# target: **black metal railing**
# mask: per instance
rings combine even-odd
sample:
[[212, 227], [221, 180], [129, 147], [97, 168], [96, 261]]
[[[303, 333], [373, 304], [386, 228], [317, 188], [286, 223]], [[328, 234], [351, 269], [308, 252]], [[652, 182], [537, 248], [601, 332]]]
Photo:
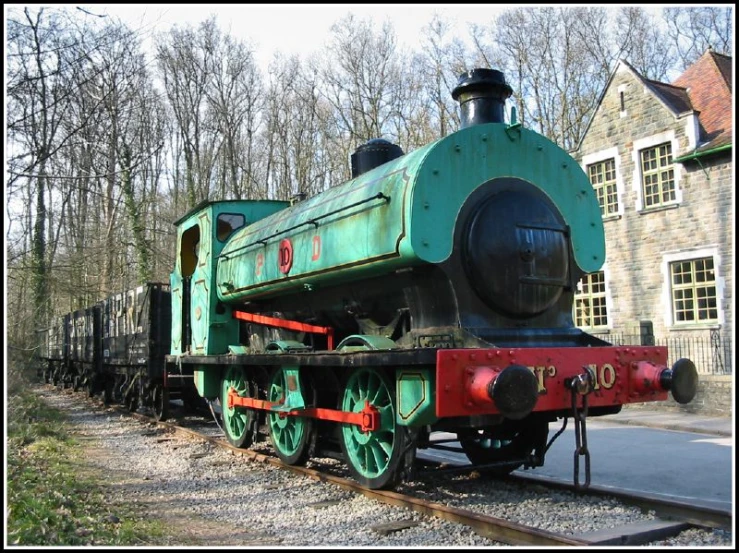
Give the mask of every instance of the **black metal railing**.
[[614, 345], [647, 345], [666, 346], [668, 350], [668, 361], [670, 365], [680, 358], [689, 358], [695, 365], [699, 373], [706, 374], [729, 375], [733, 374], [732, 353], [732, 340], [729, 334], [714, 330], [701, 334], [692, 334], [684, 336], [664, 338], [657, 337], [649, 334], [611, 334], [601, 337]]

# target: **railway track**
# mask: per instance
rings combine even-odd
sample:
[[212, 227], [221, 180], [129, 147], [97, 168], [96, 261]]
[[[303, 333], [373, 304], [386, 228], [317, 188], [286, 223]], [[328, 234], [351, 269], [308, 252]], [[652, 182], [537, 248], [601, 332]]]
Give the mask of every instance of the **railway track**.
[[[582, 497], [591, 497], [614, 498], [622, 503], [640, 508], [644, 512], [652, 512], [668, 523], [673, 520], [676, 525], [683, 524], [692, 527], [728, 530], [732, 529], [733, 515], [731, 511], [707, 506], [697, 506], [683, 501], [666, 499], [652, 494], [642, 493], [638, 494], [610, 487], [605, 487], [591, 484], [587, 489], [576, 488], [572, 483], [539, 475], [514, 473], [500, 480], [523, 485], [533, 485], [542, 486], [554, 491], [566, 491]], [[443, 463], [426, 462], [428, 473], [433, 474], [435, 470], [448, 474], [472, 474], [476, 472], [475, 466], [467, 465], [460, 465], [443, 469]], [[603, 538], [605, 546], [615, 543], [613, 538]], [[624, 539], [629, 540], [629, 536], [625, 534]], [[619, 543], [627, 544], [627, 540]]]
[[[224, 439], [213, 421], [204, 422], [198, 417], [179, 417], [166, 422], [158, 422], [152, 417], [139, 412], [133, 413], [121, 407], [111, 407], [115, 411], [132, 417], [148, 425], [186, 435], [195, 440], [200, 440], [255, 462], [267, 464], [322, 482], [329, 483], [343, 489], [386, 504], [397, 506], [431, 517], [435, 517], [468, 527], [477, 534], [495, 542], [508, 545], [559, 546], [644, 545], [674, 536], [690, 528], [731, 530], [732, 513], [719, 510], [697, 507], [684, 503], [643, 495], [638, 495], [592, 486], [586, 490], [575, 490], [573, 486], [562, 482], [534, 476], [511, 476], [502, 480], [522, 486], [539, 486], [550, 490], [567, 491], [582, 497], [616, 498], [622, 503], [639, 507], [645, 513], [651, 511], [657, 514], [658, 518], [636, 522], [614, 528], [565, 534], [542, 529], [422, 497], [417, 493], [366, 489], [344, 475], [344, 470], [337, 463], [314, 463], [309, 467], [284, 465], [277, 457], [265, 452], [234, 448]], [[384, 526], [380, 525], [373, 529], [380, 533], [402, 530], [404, 526], [403, 521]], [[425, 462], [427, 471], [418, 471], [421, 482], [433, 473], [433, 463]], [[454, 467], [450, 472], [475, 474], [473, 467]], [[102, 402], [85, 398], [101, 407]]]

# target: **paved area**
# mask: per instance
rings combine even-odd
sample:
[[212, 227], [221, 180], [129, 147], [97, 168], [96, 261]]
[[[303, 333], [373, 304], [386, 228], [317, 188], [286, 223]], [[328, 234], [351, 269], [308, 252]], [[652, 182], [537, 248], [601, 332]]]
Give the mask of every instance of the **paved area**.
[[620, 413], [600, 418], [602, 422], [607, 422], [683, 431], [731, 437], [734, 433], [734, 422], [733, 417], [714, 417], [685, 413], [665, 411], [655, 411], [625, 406]]

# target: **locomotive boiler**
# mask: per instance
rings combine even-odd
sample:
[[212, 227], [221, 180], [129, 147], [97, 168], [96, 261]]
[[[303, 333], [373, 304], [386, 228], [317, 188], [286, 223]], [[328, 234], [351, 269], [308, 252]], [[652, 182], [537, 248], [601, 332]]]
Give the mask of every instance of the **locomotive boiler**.
[[411, 471], [416, 450], [436, 446], [435, 431], [453, 432], [469, 460], [494, 474], [543, 465], [550, 422], [573, 416], [584, 432], [584, 416], [612, 415], [626, 403], [665, 400], [669, 391], [678, 402], [689, 402], [695, 394], [697, 375], [693, 363], [684, 358], [668, 368], [666, 347], [615, 347], [573, 326], [574, 287], [584, 274], [599, 270], [605, 259], [604, 232], [599, 205], [588, 178], [573, 158], [545, 137], [504, 118], [505, 101], [513, 92], [500, 71], [476, 68], [462, 75], [453, 93], [461, 108], [461, 130], [406, 154], [396, 145], [378, 138], [360, 146], [352, 156], [352, 179], [304, 201], [206, 201], [177, 221], [177, 264], [171, 276], [172, 326], [168, 374], [191, 373], [200, 396], [220, 404], [225, 435], [238, 448], [269, 437], [279, 457], [288, 464], [303, 463], [313, 455], [334, 455], [343, 459], [356, 479], [369, 488], [392, 487]]

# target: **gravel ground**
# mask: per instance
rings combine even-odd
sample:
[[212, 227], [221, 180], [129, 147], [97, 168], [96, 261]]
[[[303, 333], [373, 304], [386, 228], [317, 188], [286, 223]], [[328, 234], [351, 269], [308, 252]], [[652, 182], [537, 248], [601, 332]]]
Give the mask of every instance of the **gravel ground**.
[[[75, 395], [42, 387], [37, 390], [52, 405], [68, 413], [76, 435], [80, 438], [92, 465], [110, 475], [109, 484], [116, 496], [141, 505], [143, 510], [163, 518], [190, 540], [213, 546], [233, 545], [279, 547], [347, 546], [352, 547], [458, 547], [503, 545], [480, 536], [464, 526], [425, 516], [399, 507], [389, 506], [342, 489], [265, 464], [251, 462], [204, 442], [177, 435], [108, 410], [94, 409]], [[433, 488], [426, 482], [413, 483], [398, 491], [413, 491], [419, 496], [463, 508], [469, 508], [512, 521], [570, 535], [655, 518], [612, 500], [574, 498], [573, 494], [501, 483], [450, 478], [434, 482]], [[729, 532], [688, 530], [673, 538], [649, 545], [732, 547], [732, 536]], [[397, 531], [386, 531], [380, 526], [391, 522], [401, 523], [407, 528]]]

